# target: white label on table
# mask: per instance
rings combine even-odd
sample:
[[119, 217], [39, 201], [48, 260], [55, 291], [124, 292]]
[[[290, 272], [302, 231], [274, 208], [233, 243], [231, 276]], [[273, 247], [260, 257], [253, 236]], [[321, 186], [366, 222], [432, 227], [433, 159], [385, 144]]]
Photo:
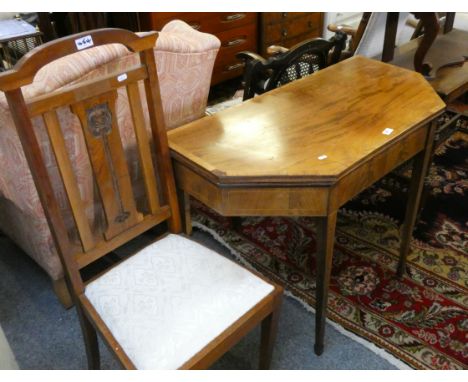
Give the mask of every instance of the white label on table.
[[323, 160], [327, 158], [327, 155], [322, 155], [318, 157], [319, 160]]
[[80, 50], [85, 49], [94, 45], [91, 35], [86, 35], [88, 36], [85, 36], [75, 40], [75, 44], [78, 50]]
[[121, 82], [126, 80], [127, 78], [127, 74], [125, 73], [122, 74], [117, 77], [118, 82]]
[[387, 135], [393, 134], [392, 133], [394, 130], [390, 128], [387, 128], [383, 130], [382, 134]]

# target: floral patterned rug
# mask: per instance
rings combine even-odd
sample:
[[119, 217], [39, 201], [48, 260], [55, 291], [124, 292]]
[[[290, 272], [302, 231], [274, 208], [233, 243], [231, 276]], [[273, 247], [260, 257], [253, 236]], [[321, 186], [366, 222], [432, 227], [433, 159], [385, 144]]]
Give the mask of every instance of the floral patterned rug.
[[[425, 194], [424, 207], [414, 234], [411, 253], [408, 259], [407, 275], [401, 280], [395, 277], [400, 237], [400, 228], [404, 213], [410, 167], [405, 165], [387, 176], [352, 200], [340, 210], [337, 226], [329, 300], [328, 318], [385, 350], [415, 369], [468, 369], [468, 202], [467, 198], [468, 188], [468, 135], [462, 129], [438, 148], [427, 182], [429, 192]], [[315, 221], [311, 218], [258, 217], [224, 218], [193, 199], [192, 210], [194, 225], [210, 232], [245, 261], [264, 274], [282, 284], [296, 298], [313, 308], [315, 301], [315, 258], [309, 254], [316, 252]]]

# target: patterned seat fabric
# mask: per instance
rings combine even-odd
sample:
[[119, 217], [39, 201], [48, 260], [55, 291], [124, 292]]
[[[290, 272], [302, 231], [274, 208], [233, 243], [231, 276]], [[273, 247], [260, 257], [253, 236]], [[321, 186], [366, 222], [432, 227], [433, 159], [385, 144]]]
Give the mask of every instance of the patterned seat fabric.
[[[47, 222], [3, 93], [0, 91], [0, 160], [2, 167], [0, 178], [0, 230], [11, 238], [46, 271], [53, 280], [63, 277], [63, 270], [56, 252]], [[204, 115], [214, 62], [221, 42], [214, 36], [196, 31], [182, 21], [172, 21], [166, 25], [160, 33], [154, 50], [158, 71], [165, 119], [167, 128], [174, 128]], [[113, 44], [89, 49], [64, 57], [45, 66], [37, 73], [33, 83], [24, 89], [25, 100], [39, 95], [59, 90], [72, 84], [128, 69], [139, 63], [139, 55], [130, 53], [123, 45]], [[64, 128], [65, 141], [78, 179], [80, 190], [89, 218], [94, 216], [94, 194], [90, 165], [84, 154], [85, 144], [77, 118], [67, 109], [58, 109], [58, 115]], [[56, 164], [41, 120], [36, 118], [33, 122], [52, 178], [63, 209], [68, 209]], [[117, 99], [117, 118], [130, 162], [133, 154], [131, 148], [134, 137], [129, 106], [126, 94], [122, 90]], [[138, 167], [133, 165], [132, 177], [138, 177]], [[69, 228], [73, 228], [73, 221], [68, 221]]]
[[171, 234], [144, 249], [112, 269], [86, 287], [85, 294], [128, 356], [138, 369], [177, 369], [269, 294], [274, 290], [272, 286], [235, 263], [183, 236]]

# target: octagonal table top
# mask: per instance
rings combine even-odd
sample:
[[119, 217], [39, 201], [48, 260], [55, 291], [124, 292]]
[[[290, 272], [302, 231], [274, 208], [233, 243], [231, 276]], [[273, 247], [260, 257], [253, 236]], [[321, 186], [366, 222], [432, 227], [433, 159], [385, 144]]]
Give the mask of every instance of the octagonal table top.
[[211, 116], [205, 117], [168, 132], [169, 145], [173, 156], [188, 166], [195, 167], [219, 184], [281, 182], [333, 183], [367, 159], [406, 136], [414, 129], [429, 121], [444, 110], [445, 105], [429, 84], [419, 73], [358, 56], [341, 62], [300, 80], [288, 84]]

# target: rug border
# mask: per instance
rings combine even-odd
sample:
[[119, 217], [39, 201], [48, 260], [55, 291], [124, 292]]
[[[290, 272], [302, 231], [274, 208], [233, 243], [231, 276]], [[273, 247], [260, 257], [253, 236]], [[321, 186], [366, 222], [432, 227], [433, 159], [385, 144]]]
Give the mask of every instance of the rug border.
[[[392, 365], [396, 367], [400, 370], [415, 370], [415, 369], [383, 348], [381, 348], [364, 338], [348, 330], [338, 323], [333, 321], [327, 317], [326, 319], [327, 323], [334, 327], [338, 332], [353, 340], [354, 341], [359, 343], [374, 353], [387, 361]], [[247, 261], [219, 235], [215, 231], [196, 221], [192, 221], [192, 226], [201, 230], [209, 234], [222, 245], [227, 248], [234, 257], [243, 265], [249, 269], [255, 270], [253, 266]], [[284, 295], [296, 301], [307, 311], [315, 314], [315, 309], [304, 302], [287, 290], [284, 290]]]

